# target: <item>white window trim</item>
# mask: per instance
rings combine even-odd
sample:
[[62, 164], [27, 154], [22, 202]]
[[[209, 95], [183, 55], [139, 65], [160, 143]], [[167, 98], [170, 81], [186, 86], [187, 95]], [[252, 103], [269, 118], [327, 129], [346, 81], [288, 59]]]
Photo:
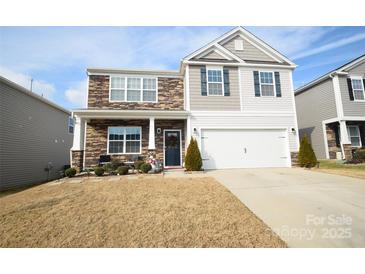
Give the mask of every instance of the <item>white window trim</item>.
[[[145, 76], [135, 75], [122, 75], [112, 74], [114, 75], [109, 75], [109, 102], [115, 102], [134, 103], [158, 103], [158, 77]], [[125, 78], [124, 91], [124, 100], [112, 100], [111, 97], [111, 89], [112, 91], [111, 84], [111, 78], [114, 77]], [[140, 78], [140, 101], [127, 101], [127, 86], [128, 78]], [[156, 96], [155, 101], [143, 101], [143, 79], [155, 79], [155, 84]], [[153, 89], [146, 89], [150, 91]]]
[[[359, 138], [359, 146], [355, 146], [351, 144], [352, 147], [361, 148], [362, 146], [361, 137], [360, 130], [358, 125], [348, 125], [347, 127], [348, 135], [351, 143], [351, 137], [355, 137]], [[356, 128], [357, 134], [358, 134], [357, 136], [351, 135], [350, 128]]]
[[[75, 119], [71, 116], [69, 116], [68, 119], [68, 133], [71, 135], [75, 134], [74, 133], [75, 127]], [[73, 126], [72, 124], [73, 131], [71, 134], [70, 129], [70, 123], [71, 119], [73, 122]]]
[[[207, 96], [216, 96], [221, 97], [219, 96], [224, 96], [225, 92], [224, 87], [224, 80], [223, 67], [221, 66], [206, 66], [206, 70], [207, 88]], [[218, 82], [209, 82], [208, 73], [209, 70], [217, 70], [221, 71], [222, 79], [222, 94], [210, 94], [209, 91], [209, 83], [220, 83]]]
[[[263, 71], [259, 71], [259, 76], [260, 92], [260, 96], [263, 97], [267, 97], [272, 98], [276, 97], [277, 93], [276, 95], [276, 88], [275, 75], [273, 71]], [[271, 73], [273, 76], [273, 91], [274, 91], [273, 95], [263, 95], [262, 92], [261, 84], [262, 86], [261, 79], [261, 74], [262, 72], [265, 73]], [[267, 85], [268, 85], [270, 84], [264, 83], [262, 84]]]
[[[108, 126], [107, 135], [107, 155], [138, 155], [142, 154], [142, 127], [140, 126]], [[139, 128], [140, 130], [140, 152], [126, 153], [126, 132], [124, 129], [123, 151], [125, 152], [121, 153], [109, 153], [109, 140], [109, 129], [112, 128], [119, 128]]]
[[[352, 91], [354, 99], [354, 101], [363, 102], [365, 101], [365, 89], [363, 81], [363, 78], [360, 76], [352, 76], [350, 77], [351, 81]], [[356, 99], [355, 96], [354, 88], [352, 80], [360, 80], [362, 88], [362, 91], [364, 98], [363, 100]]]

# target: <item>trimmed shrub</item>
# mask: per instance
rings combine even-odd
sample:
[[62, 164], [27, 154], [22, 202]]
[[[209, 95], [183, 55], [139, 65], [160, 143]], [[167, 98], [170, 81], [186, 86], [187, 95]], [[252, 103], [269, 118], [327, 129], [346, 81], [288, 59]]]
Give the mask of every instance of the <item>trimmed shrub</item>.
[[75, 176], [76, 174], [76, 169], [74, 168], [69, 168], [67, 169], [66, 169], [64, 173], [66, 174], [64, 175], [70, 178]]
[[300, 143], [300, 147], [298, 157], [299, 166], [309, 168], [316, 166], [317, 162], [317, 159], [314, 152], [312, 147], [308, 140], [307, 136], [306, 135], [301, 139]]
[[201, 170], [202, 164], [202, 160], [199, 148], [196, 140], [192, 137], [191, 136], [190, 144], [189, 144], [185, 158], [185, 167], [187, 171], [197, 171]]
[[354, 164], [365, 163], [365, 149], [356, 149], [353, 153], [352, 158], [353, 159], [349, 161], [346, 163]]
[[105, 171], [106, 172], [110, 173], [111, 172], [114, 170], [112, 164], [110, 163], [106, 163], [103, 167]]
[[98, 176], [102, 176], [104, 173], [104, 168], [102, 167], [96, 167], [94, 170], [95, 175]]
[[145, 163], [144, 161], [139, 160], [135, 162], [134, 165], [136, 170], [140, 170], [141, 165]]
[[144, 173], [148, 173], [152, 168], [151, 164], [147, 163], [144, 163], [140, 165], [140, 170]]
[[117, 169], [117, 173], [120, 175], [127, 175], [128, 173], [129, 167], [127, 166], [121, 166]]

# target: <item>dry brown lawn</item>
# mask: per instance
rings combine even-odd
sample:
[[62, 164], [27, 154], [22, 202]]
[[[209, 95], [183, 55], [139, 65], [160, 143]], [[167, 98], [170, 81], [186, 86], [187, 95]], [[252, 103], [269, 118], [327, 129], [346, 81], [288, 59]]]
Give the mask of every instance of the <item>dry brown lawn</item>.
[[91, 179], [87, 182], [77, 183], [67, 182], [60, 184], [45, 184], [19, 192], [0, 196], [0, 247], [286, 247], [285, 243], [277, 236], [243, 204], [224, 187], [211, 178], [183, 178], [141, 177], [134, 179], [116, 177], [115, 180], [106, 179], [102, 180]]

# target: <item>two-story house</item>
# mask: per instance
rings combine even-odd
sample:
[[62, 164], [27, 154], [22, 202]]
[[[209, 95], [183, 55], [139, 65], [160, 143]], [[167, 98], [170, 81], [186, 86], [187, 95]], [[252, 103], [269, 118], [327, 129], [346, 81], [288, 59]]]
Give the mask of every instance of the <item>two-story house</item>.
[[309, 138], [317, 157], [321, 159], [351, 159], [352, 155], [352, 150], [365, 146], [365, 94], [364, 90], [365, 82], [365, 54], [301, 87], [296, 90], [295, 96], [299, 126], [300, 130], [300, 136], [306, 134]]
[[72, 152], [72, 165], [79, 168], [96, 166], [101, 155], [111, 155], [112, 159], [129, 160], [134, 154], [145, 158], [152, 154], [163, 162], [164, 167], [182, 167], [184, 163], [184, 155], [191, 137], [197, 139], [201, 151], [204, 169], [259, 167], [289, 167], [298, 152], [298, 135], [292, 78], [292, 72], [296, 66], [284, 56], [242, 27], [237, 27], [182, 59], [179, 71], [113, 69], [87, 68], [88, 82], [88, 92], [87, 109], [74, 109], [75, 125], [75, 134]]

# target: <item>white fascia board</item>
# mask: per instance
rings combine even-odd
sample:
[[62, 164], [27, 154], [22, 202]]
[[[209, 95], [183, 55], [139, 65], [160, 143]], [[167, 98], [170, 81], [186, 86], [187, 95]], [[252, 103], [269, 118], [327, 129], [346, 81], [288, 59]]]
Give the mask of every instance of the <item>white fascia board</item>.
[[220, 41], [225, 39], [227, 37], [231, 35], [240, 29], [242, 27], [237, 27], [233, 29], [232, 30], [227, 32], [221, 36], [215, 39], [211, 42], [197, 50], [187, 56], [182, 59], [184, 60], [188, 60], [192, 58], [193, 58], [198, 55], [202, 52], [203, 52], [212, 46]]
[[119, 75], [148, 76], [162, 77], [181, 78], [182, 76], [180, 72], [178, 71], [157, 70], [147, 69], [134, 70], [132, 69], [119, 69], [99, 68], [88, 68], [87, 71], [87, 75], [108, 75], [112, 74], [115, 75]]
[[88, 119], [148, 119], [152, 117], [159, 119], [185, 119], [189, 116], [189, 112], [185, 111], [163, 111], [143, 110], [139, 111], [133, 110], [92, 110], [88, 109], [82, 110], [73, 110], [74, 115], [80, 117]]
[[255, 44], [256, 42], [259, 46], [259, 49], [263, 50], [268, 55], [276, 60], [278, 60], [275, 56], [276, 56], [285, 61], [292, 66], [297, 66], [293, 62], [283, 55], [276, 50], [271, 47], [251, 33], [242, 27], [241, 28], [240, 26], [235, 28], [221, 36], [217, 38], [203, 47], [183, 58], [183, 60], [188, 60], [203, 52], [212, 46], [217, 44], [220, 46], [218, 43], [225, 40], [237, 32], [239, 31], [243, 34], [242, 38], [245, 35], [252, 39]]
[[295, 113], [292, 111], [248, 111], [217, 111], [191, 111], [190, 113], [191, 117], [197, 116], [198, 117], [203, 117], [201, 116], [210, 117], [217, 117], [215, 116], [224, 117], [273, 117], [271, 116], [280, 117], [295, 117]]
[[290, 69], [292, 70], [296, 68], [296, 66], [288, 65], [273, 64], [253, 63], [243, 63], [223, 62], [212, 62], [200, 61], [196, 61], [184, 60], [183, 62], [184, 64], [199, 65], [211, 65], [230, 66], [250, 67], [260, 67], [275, 68]]
[[361, 57], [346, 65], [337, 70], [336, 72], [344, 72], [342, 71], [347, 70], [353, 67], [358, 65], [360, 63], [364, 61], [365, 61], [365, 55]]
[[240, 27], [240, 30], [246, 35], [259, 45], [265, 49], [267, 50], [263, 52], [267, 53], [266, 54], [270, 53], [275, 55], [282, 59], [288, 63], [293, 66], [296, 66], [296, 64], [290, 60], [285, 56], [270, 46], [247, 30], [242, 27]]

